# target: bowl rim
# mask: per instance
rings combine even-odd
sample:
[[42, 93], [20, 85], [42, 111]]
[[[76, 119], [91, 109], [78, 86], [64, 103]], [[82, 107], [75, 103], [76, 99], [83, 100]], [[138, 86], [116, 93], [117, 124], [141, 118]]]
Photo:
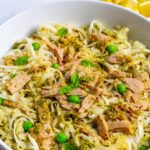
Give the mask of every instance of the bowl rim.
[[53, 1], [41, 2], [38, 4], [36, 4], [36, 5], [24, 10], [24, 11], [21, 12], [11, 17], [3, 23], [0, 26], [0, 30], [6, 26], [4, 25], [8, 25], [6, 24], [14, 20], [18, 17], [23, 15], [34, 10], [35, 9], [46, 6], [47, 5], [61, 3], [73, 3], [75, 2], [78, 3], [76, 2], [81, 3], [79, 2], [95, 3], [100, 4], [100, 3], [105, 5], [114, 7], [115, 8], [119, 9], [123, 11], [125, 11], [134, 15], [137, 17], [138, 17], [142, 20], [143, 20], [148, 23], [150, 24], [150, 22], [147, 18], [136, 12], [126, 7], [121, 6], [116, 4], [107, 2], [100, 0], [57, 0], [59, 1], [51, 0]]

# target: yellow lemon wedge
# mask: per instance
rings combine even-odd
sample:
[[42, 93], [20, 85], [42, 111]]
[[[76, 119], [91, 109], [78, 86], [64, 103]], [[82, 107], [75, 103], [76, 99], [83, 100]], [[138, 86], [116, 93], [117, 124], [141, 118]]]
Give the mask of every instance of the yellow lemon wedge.
[[150, 17], [150, 1], [146, 1], [144, 2], [139, 4], [139, 10], [141, 14], [147, 17]]
[[114, 3], [122, 6], [127, 7], [137, 12], [142, 14], [143, 15], [147, 17], [150, 17], [150, 0], [105, 0], [105, 1]]
[[137, 12], [139, 12], [138, 7], [138, 2], [133, 0], [127, 0], [119, 4], [121, 5], [129, 8]]

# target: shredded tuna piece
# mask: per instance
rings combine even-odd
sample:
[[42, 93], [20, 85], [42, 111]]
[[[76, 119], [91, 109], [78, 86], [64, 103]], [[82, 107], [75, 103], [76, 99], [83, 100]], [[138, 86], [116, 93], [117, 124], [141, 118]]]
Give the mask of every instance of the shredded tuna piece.
[[129, 89], [135, 93], [141, 93], [144, 89], [145, 88], [143, 82], [134, 78], [125, 78], [124, 80], [126, 83]]
[[42, 87], [42, 89], [41, 93], [42, 97], [52, 97], [58, 95], [59, 95], [59, 91], [60, 87], [65, 86], [66, 85], [64, 81], [61, 80], [59, 81], [53, 86], [48, 86]]
[[98, 117], [97, 115], [96, 123], [97, 121], [98, 134], [104, 139], [108, 139], [109, 135], [109, 128], [107, 122], [104, 117], [103, 115], [99, 115]]
[[82, 113], [86, 110], [93, 104], [96, 99], [97, 98], [92, 95], [90, 94], [88, 95], [84, 98], [82, 102], [81, 107], [79, 110], [79, 113]]
[[141, 110], [143, 110], [144, 111], [149, 109], [149, 103], [145, 101], [140, 101], [142, 102], [135, 103], [131, 103], [129, 107], [134, 111]]
[[74, 104], [67, 101], [67, 97], [64, 95], [59, 95], [57, 96], [56, 97], [57, 101], [58, 100], [62, 107], [66, 109], [66, 110], [79, 109], [80, 107], [80, 105], [78, 104]]
[[99, 84], [99, 76], [96, 76], [95, 79], [90, 82], [86, 83], [83, 83], [84, 85], [92, 90], [94, 90], [96, 85], [98, 88]]
[[144, 82], [144, 81], [148, 81], [149, 80], [149, 76], [147, 72], [144, 72], [140, 73], [136, 73], [134, 76], [135, 78]]
[[86, 96], [87, 94], [84, 90], [80, 88], [77, 88], [73, 90], [67, 95], [73, 95]]
[[100, 42], [100, 43], [103, 47], [105, 45], [113, 39], [109, 36], [102, 33], [97, 33], [99, 34], [93, 34], [91, 35], [93, 40], [95, 40], [99, 42]]
[[118, 120], [116, 121], [108, 121], [109, 130], [112, 132], [121, 132], [129, 134], [132, 134], [133, 132], [133, 128], [131, 123], [129, 122], [131, 121], [125, 120]]
[[61, 64], [62, 64], [63, 58], [63, 50], [55, 45], [53, 43], [46, 39], [44, 39], [44, 40], [49, 48], [54, 54], [57, 58], [57, 61]]
[[128, 102], [136, 102], [140, 100], [141, 96], [142, 95], [138, 93], [134, 93], [129, 90], [125, 93], [125, 97]]
[[143, 73], [139, 73], [135, 74], [135, 78], [143, 82], [145, 86], [145, 89], [149, 91], [150, 91], [150, 81], [149, 74], [146, 72], [141, 72]]
[[42, 98], [43, 97], [51, 97], [55, 96], [59, 94], [59, 89], [57, 88], [53, 88], [49, 90], [45, 90], [45, 89], [41, 91]]
[[17, 75], [17, 76], [10, 80], [8, 82], [6, 85], [8, 91], [12, 94], [20, 90], [29, 82], [31, 78], [25, 73], [21, 73]]
[[125, 62], [125, 57], [120, 55], [111, 55], [107, 58], [107, 62], [108, 62], [112, 64], [121, 64]]
[[110, 75], [115, 78], [124, 78], [128, 75], [124, 72], [119, 70], [114, 70], [110, 72]]
[[80, 64], [81, 60], [80, 59], [78, 60], [73, 62], [73, 65], [71, 69], [67, 72], [66, 71], [65, 78], [68, 79], [69, 79], [72, 74], [76, 71], [79, 64]]

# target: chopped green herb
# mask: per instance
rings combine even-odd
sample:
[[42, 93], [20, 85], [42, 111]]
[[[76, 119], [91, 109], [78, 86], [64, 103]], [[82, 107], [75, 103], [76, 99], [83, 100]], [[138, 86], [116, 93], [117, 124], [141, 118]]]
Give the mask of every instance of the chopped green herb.
[[21, 42], [17, 42], [13, 45], [12, 49], [16, 49], [22, 44], [26, 44], [26, 41], [19, 41]]
[[145, 145], [141, 145], [139, 149], [140, 150], [149, 150], [149, 147]]
[[86, 59], [84, 60], [82, 60], [80, 64], [83, 66], [88, 67], [93, 67], [94, 65], [92, 62]]
[[39, 43], [35, 42], [33, 43], [32, 44], [33, 48], [36, 52], [37, 51], [40, 49], [41, 45]]
[[67, 33], [68, 35], [68, 29], [64, 27], [60, 28], [57, 32], [57, 36], [58, 35], [62, 37], [66, 35]]
[[93, 80], [89, 77], [86, 77], [84, 76], [80, 78], [80, 81], [84, 82], [88, 82]]
[[52, 66], [54, 69], [58, 69], [59, 68], [59, 64], [55, 63], [56, 64], [52, 64]]
[[1, 106], [4, 102], [4, 99], [2, 98], [0, 98], [0, 104]]
[[15, 74], [11, 74], [10, 77], [12, 78], [16, 77], [17, 74], [13, 73]]
[[29, 57], [25, 56], [21, 56], [23, 57], [18, 57], [14, 63], [16, 65], [26, 65], [28, 62]]
[[75, 145], [71, 144], [65, 144], [64, 146], [64, 150], [78, 150], [78, 149]]
[[60, 87], [59, 93], [62, 94], [66, 94], [70, 92], [74, 89], [72, 86], [68, 85], [66, 86], [65, 86], [61, 88]]
[[148, 139], [148, 144], [150, 147], [150, 136]]
[[76, 72], [72, 74], [70, 80], [71, 86], [76, 87], [78, 87], [80, 83], [80, 79], [78, 73]]

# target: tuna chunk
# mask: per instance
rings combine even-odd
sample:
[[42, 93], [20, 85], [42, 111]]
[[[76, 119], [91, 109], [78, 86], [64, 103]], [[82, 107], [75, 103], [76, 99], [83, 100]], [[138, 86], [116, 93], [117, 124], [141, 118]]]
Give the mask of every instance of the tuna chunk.
[[104, 139], [108, 139], [109, 135], [109, 128], [107, 123], [103, 115], [99, 115], [98, 117], [97, 115], [96, 123], [97, 121], [98, 134]]
[[140, 73], [135, 73], [134, 77], [139, 80], [144, 81], [142, 82], [146, 81], [149, 81], [150, 79], [149, 78], [149, 74], [147, 72], [144, 72]]
[[141, 96], [141, 94], [131, 92], [129, 89], [125, 94], [125, 97], [128, 102], [138, 102], [140, 100]]
[[107, 62], [109, 62], [111, 64], [120, 64], [124, 62], [124, 57], [119, 55], [111, 55], [107, 58]]
[[41, 93], [42, 97], [52, 97], [58, 95], [59, 95], [59, 91], [60, 87], [65, 86], [66, 85], [64, 80], [62, 80], [58, 81], [54, 86], [48, 86], [42, 87], [42, 89]]
[[63, 50], [55, 45], [53, 43], [46, 39], [44, 39], [44, 40], [49, 48], [54, 54], [57, 58], [57, 61], [61, 64], [62, 64], [63, 58]]
[[81, 104], [81, 108], [79, 109], [79, 113], [82, 113], [86, 110], [93, 104], [96, 99], [96, 97], [90, 94], [86, 96], [83, 100]]
[[78, 104], [74, 104], [67, 101], [67, 97], [64, 95], [59, 95], [55, 97], [59, 102], [64, 109], [68, 110], [79, 109], [80, 107], [80, 105]]
[[141, 73], [137, 73], [134, 75], [136, 79], [137, 79], [143, 82], [145, 86], [145, 88], [149, 93], [150, 91], [150, 81], [149, 74], [147, 72], [143, 72]]
[[73, 95], [86, 96], [87, 94], [85, 91], [80, 88], [77, 88], [73, 90], [67, 95]]
[[56, 88], [52, 88], [47, 90], [48, 89], [42, 89], [41, 93], [42, 97], [51, 97], [55, 96], [59, 94], [59, 90], [56, 86]]
[[110, 72], [110, 75], [115, 78], [122, 78], [126, 77], [127, 74], [125, 72], [118, 70], [114, 70]]
[[144, 88], [144, 83], [141, 81], [134, 78], [125, 78], [124, 80], [126, 83], [129, 89], [135, 93], [140, 93], [144, 90], [145, 86]]
[[91, 35], [93, 40], [97, 41], [103, 46], [107, 44], [107, 43], [111, 41], [112, 38], [109, 36], [102, 33], [97, 33], [99, 34], [93, 34]]
[[66, 72], [65, 77], [67, 79], [69, 79], [72, 74], [77, 70], [77, 68], [81, 61], [81, 59], [78, 60], [71, 63], [73, 64], [72, 68], [68, 71]]
[[143, 110], [144, 111], [149, 109], [149, 103], [145, 101], [140, 101], [142, 102], [135, 103], [131, 103], [129, 107], [134, 111], [141, 110]]
[[25, 73], [21, 73], [17, 75], [17, 76], [10, 80], [8, 82], [6, 85], [8, 91], [12, 94], [20, 90], [28, 83], [31, 78]]
[[109, 130], [113, 132], [120, 132], [132, 134], [133, 132], [132, 123], [131, 125], [130, 121], [126, 120], [118, 120], [116, 121], [108, 121]]

